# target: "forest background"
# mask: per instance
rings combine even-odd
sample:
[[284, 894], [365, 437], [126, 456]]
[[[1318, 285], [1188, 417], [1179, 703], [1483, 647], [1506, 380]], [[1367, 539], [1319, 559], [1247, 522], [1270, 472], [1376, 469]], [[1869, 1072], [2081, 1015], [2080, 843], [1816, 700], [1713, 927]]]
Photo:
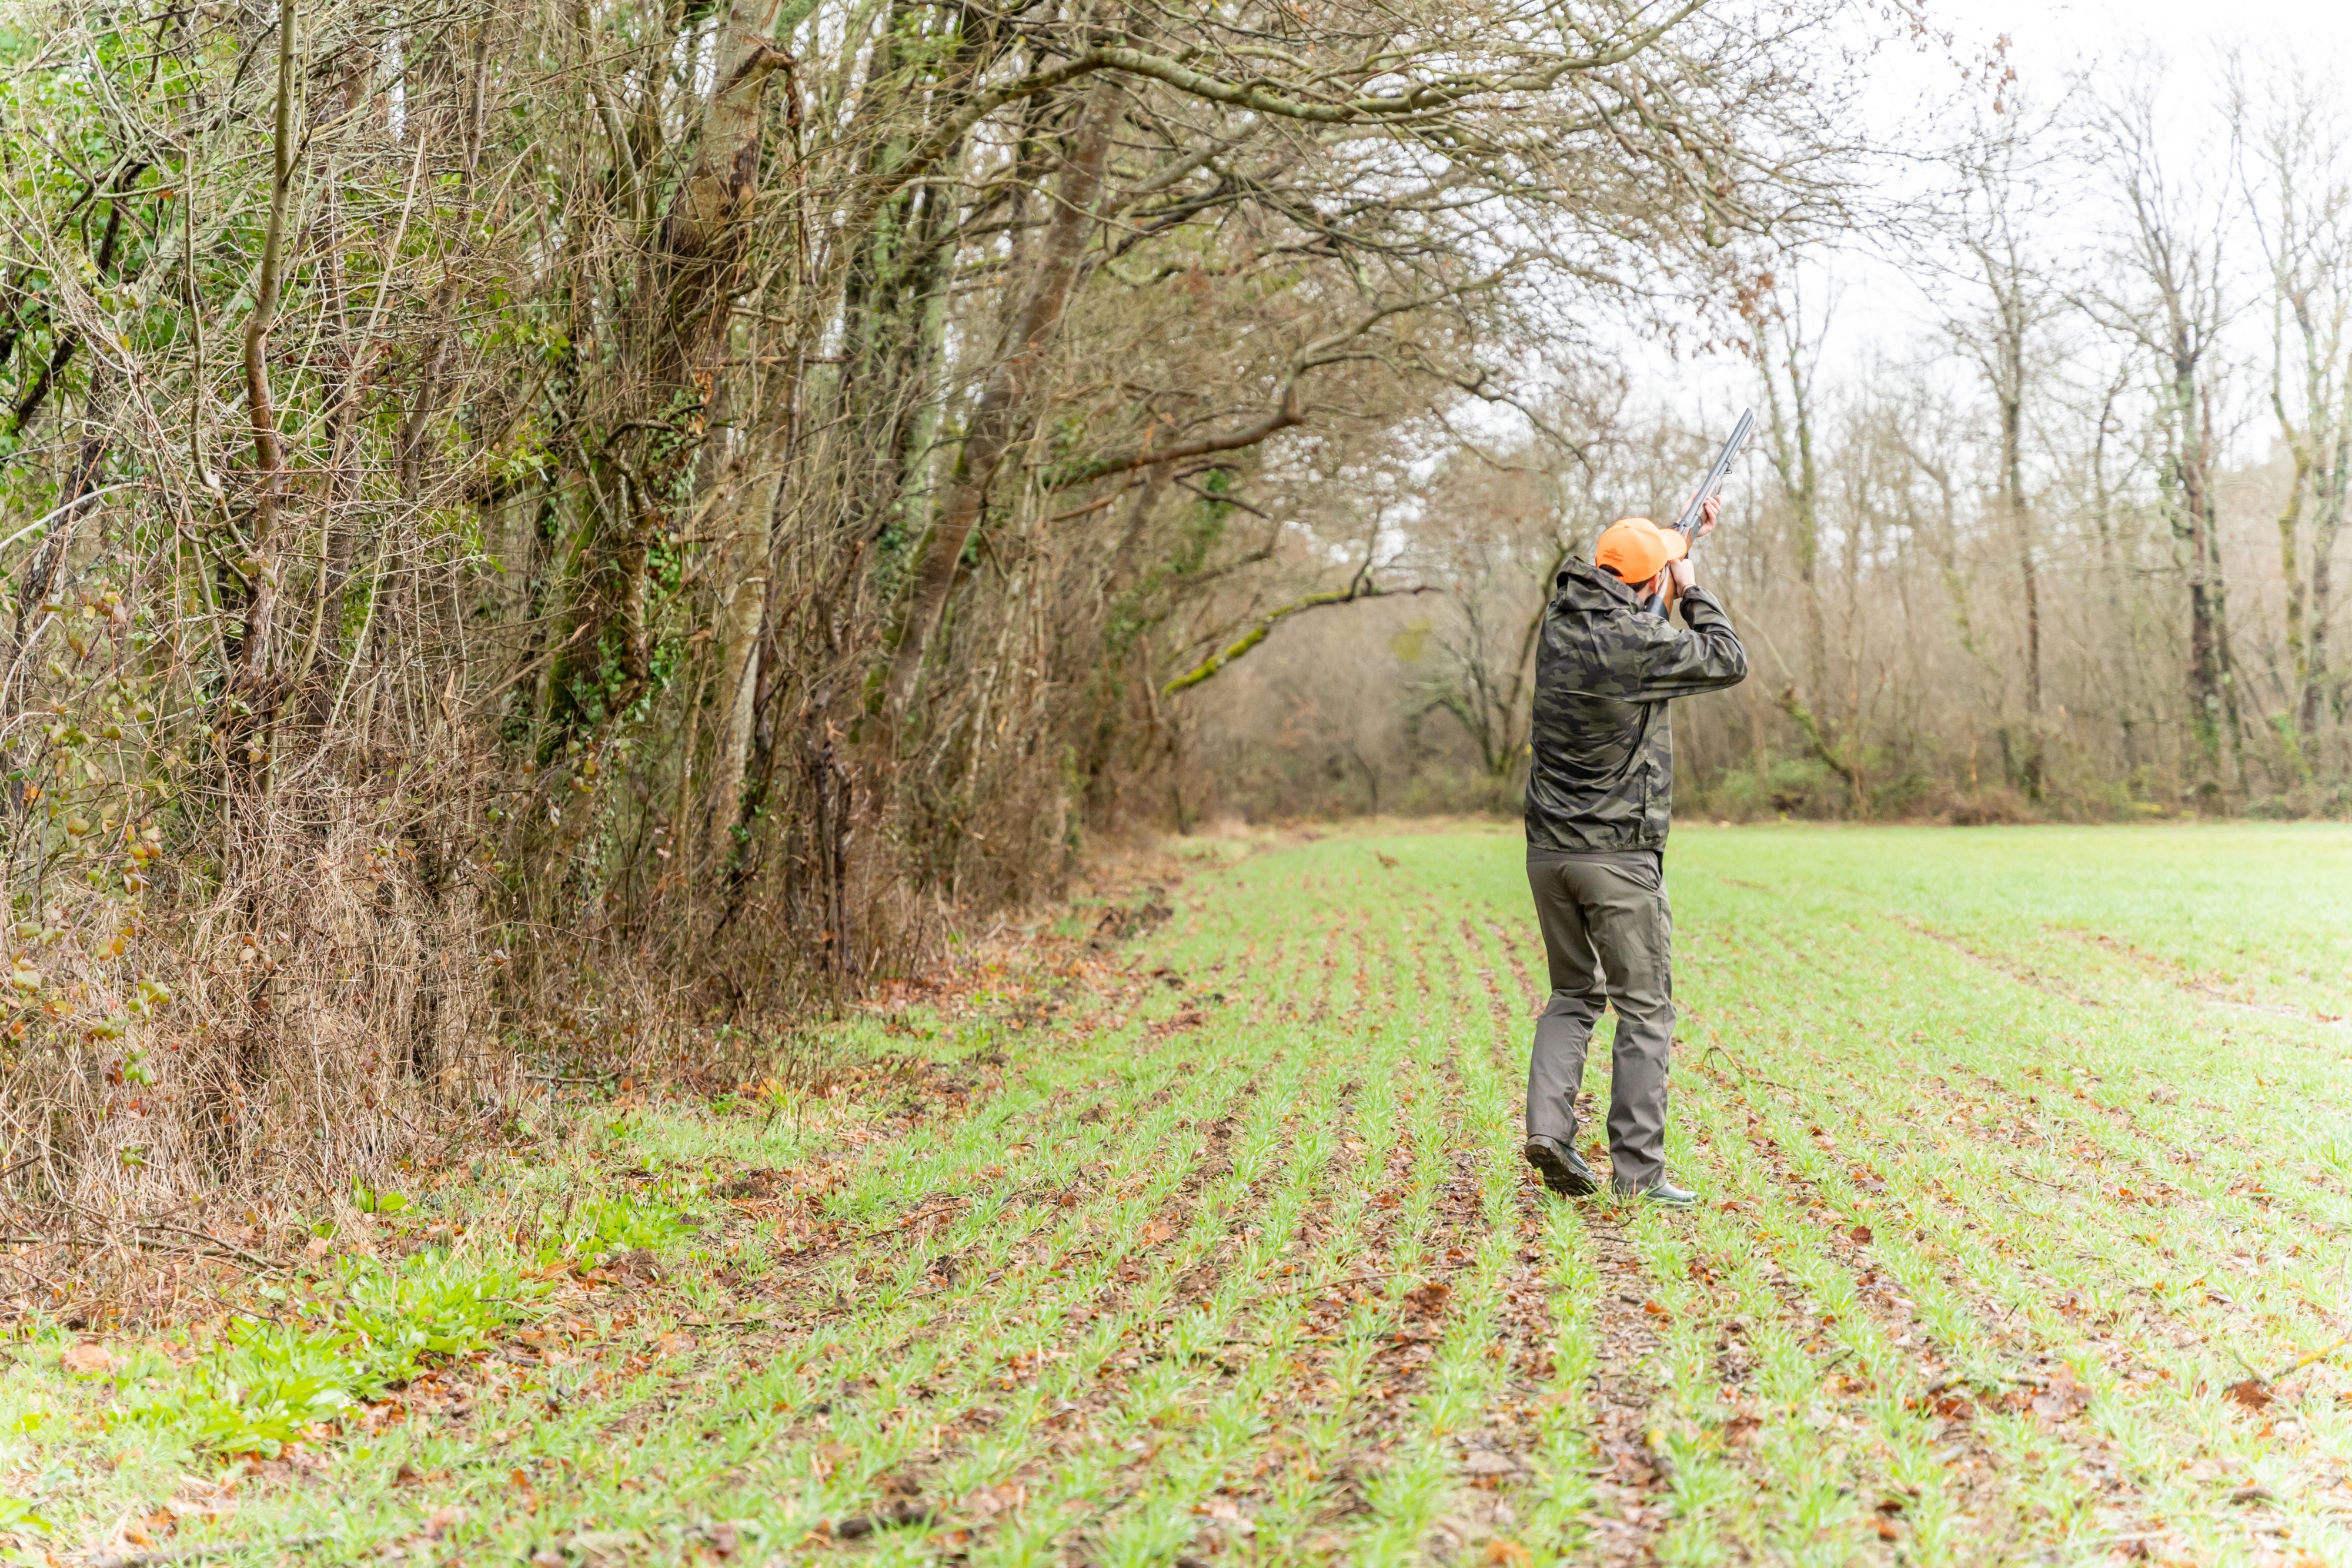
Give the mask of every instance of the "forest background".
[[[1672, 515], [1741, 402], [1763, 423], [1702, 566], [1755, 649], [1756, 678], [1679, 718], [1685, 798], [1711, 814], [1995, 819], [2342, 810], [2352, 772], [2336, 577], [2352, 449], [2352, 161], [2337, 89], [2273, 57], [2042, 68], [1917, 9], [1823, 0], [1330, 0], [1167, 8], [1136, 0], [393, 0], [19, 5], [1, 36], [0, 492], [9, 1017], [0, 1046], [0, 1188], [37, 1216], [152, 1213], [224, 1186], [343, 1192], [457, 1125], [492, 1131], [535, 1083], [653, 1071], [719, 1087], [758, 1077], [794, 1021], [930, 959], [957, 922], [1055, 892], [1107, 835], [1241, 816], [1508, 808], [1524, 762], [1531, 628], [1554, 562], [1623, 512]], [[1928, 305], [1912, 330], [1824, 355], [1856, 299], [1898, 277]]]

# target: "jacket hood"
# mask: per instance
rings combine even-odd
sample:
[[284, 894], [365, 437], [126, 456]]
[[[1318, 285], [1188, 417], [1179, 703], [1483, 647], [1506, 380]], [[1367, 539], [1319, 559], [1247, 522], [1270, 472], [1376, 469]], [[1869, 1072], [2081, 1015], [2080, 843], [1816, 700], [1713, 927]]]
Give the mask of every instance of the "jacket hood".
[[1585, 612], [1603, 612], [1615, 608], [1638, 608], [1641, 602], [1632, 587], [1617, 577], [1615, 573], [1592, 563], [1570, 558], [1555, 576], [1553, 603]]

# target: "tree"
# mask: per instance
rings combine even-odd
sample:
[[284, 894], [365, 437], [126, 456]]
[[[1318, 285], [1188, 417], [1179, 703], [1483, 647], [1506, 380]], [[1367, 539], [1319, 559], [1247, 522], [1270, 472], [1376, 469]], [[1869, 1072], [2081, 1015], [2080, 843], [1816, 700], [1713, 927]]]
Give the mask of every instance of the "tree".
[[2230, 116], [2254, 164], [2241, 173], [2247, 204], [2269, 266], [2271, 373], [2270, 402], [2293, 465], [2292, 479], [2276, 519], [2288, 661], [2279, 728], [2297, 778], [2310, 783], [2322, 718], [2341, 722], [2340, 693], [2331, 691], [2327, 636], [2332, 610], [2332, 559], [2345, 515], [2347, 463], [2352, 463], [2352, 165], [2347, 162], [2341, 106], [2301, 70], [2255, 87], [2240, 68], [2231, 79]]
[[1962, 156], [1963, 182], [1953, 227], [1982, 303], [1968, 313], [1947, 315], [1946, 330], [1976, 364], [1993, 400], [1998, 444], [1997, 486], [2016, 558], [2024, 630], [2022, 653], [2025, 734], [2017, 772], [2029, 800], [2041, 800], [2044, 787], [2043, 623], [2036, 532], [2024, 476], [2027, 421], [2038, 335], [2063, 304], [2031, 254], [2030, 232], [2046, 223], [2049, 197], [2037, 180], [2053, 115], [2031, 119], [2013, 93], [1966, 144]]
[[2158, 494], [2187, 595], [2189, 634], [2187, 692], [2203, 792], [2243, 794], [2245, 784], [2238, 694], [2230, 645], [2227, 588], [2221, 547], [2215, 478], [2221, 450], [2215, 394], [2215, 350], [2230, 315], [2224, 287], [2224, 208], [2205, 190], [2168, 165], [2158, 131], [2163, 78], [2144, 72], [2097, 110], [2092, 127], [2122, 213], [2114, 265], [2119, 290], [2084, 298], [2095, 317], [2147, 353], [2155, 374]]

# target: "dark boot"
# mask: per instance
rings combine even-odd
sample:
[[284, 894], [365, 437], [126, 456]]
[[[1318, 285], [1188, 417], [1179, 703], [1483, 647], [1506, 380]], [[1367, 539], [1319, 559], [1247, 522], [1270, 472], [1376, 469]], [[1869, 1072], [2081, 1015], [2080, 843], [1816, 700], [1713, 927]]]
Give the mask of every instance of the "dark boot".
[[1564, 1197], [1588, 1197], [1599, 1190], [1599, 1180], [1573, 1148], [1547, 1135], [1536, 1134], [1528, 1137], [1522, 1152], [1527, 1161], [1536, 1170], [1549, 1191]]

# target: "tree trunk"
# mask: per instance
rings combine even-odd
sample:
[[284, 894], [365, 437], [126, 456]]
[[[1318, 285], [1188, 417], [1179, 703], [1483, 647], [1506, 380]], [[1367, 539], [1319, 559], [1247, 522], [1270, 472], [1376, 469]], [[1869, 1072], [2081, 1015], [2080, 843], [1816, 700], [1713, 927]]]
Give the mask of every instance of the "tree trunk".
[[2339, 422], [2335, 443], [2334, 461], [2324, 480], [2314, 524], [2313, 564], [2309, 584], [2309, 636], [2307, 673], [2297, 720], [2307, 744], [2316, 737], [2324, 706], [2336, 724], [2344, 719], [2342, 691], [2332, 687], [2327, 638], [2332, 607], [2332, 558], [2343, 518], [2352, 466], [2352, 417]]
[[791, 58], [772, 43], [781, 31], [797, 24], [814, 7], [812, 0], [734, 0], [719, 38], [713, 90], [706, 102], [694, 165], [674, 198], [648, 267], [646, 298], [655, 309], [656, 341], [650, 378], [656, 420], [667, 414], [669, 398], [686, 392], [698, 408], [709, 392], [698, 381], [711, 343], [721, 332], [747, 246], [746, 211], [757, 193], [766, 78]]
[[2024, 688], [2027, 731], [2025, 753], [2021, 765], [2021, 778], [2028, 799], [2039, 803], [2044, 791], [2044, 743], [2042, 716], [2042, 624], [2036, 556], [2021, 469], [2023, 343], [2013, 340], [2003, 345], [2012, 380], [2002, 391], [2000, 410], [2002, 486], [2019, 559], [2025, 629]]
[[903, 611], [885, 691], [894, 716], [908, 706], [948, 600], [961, 559], [982, 511], [994, 474], [1023, 421], [1030, 392], [1062, 319], [1087, 243], [1090, 239], [1113, 131], [1120, 115], [1120, 90], [1115, 79], [1098, 76], [1090, 86], [1076, 125], [1052, 214], [1034, 259], [1031, 281], [1007, 326], [998, 361], [973, 411], [941, 508], [916, 568], [912, 588]]

